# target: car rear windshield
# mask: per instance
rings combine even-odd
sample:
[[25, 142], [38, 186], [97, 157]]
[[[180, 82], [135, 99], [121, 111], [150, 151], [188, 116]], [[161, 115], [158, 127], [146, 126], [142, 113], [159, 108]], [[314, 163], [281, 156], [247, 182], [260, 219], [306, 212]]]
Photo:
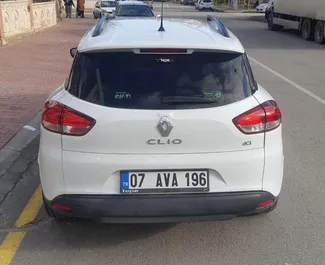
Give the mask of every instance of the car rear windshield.
[[101, 3], [101, 7], [116, 7], [116, 2], [114, 1], [102, 1]]
[[145, 5], [120, 5], [117, 11], [116, 12], [116, 16], [131, 17], [153, 17], [154, 15], [150, 7]]
[[239, 101], [251, 95], [255, 89], [253, 77], [245, 54], [219, 53], [169, 54], [137, 54], [129, 52], [120, 52], [118, 53], [91, 53], [77, 54], [67, 88], [71, 94], [85, 101], [104, 106], [116, 108], [139, 109], [184, 109], [214, 107], [222, 106]]

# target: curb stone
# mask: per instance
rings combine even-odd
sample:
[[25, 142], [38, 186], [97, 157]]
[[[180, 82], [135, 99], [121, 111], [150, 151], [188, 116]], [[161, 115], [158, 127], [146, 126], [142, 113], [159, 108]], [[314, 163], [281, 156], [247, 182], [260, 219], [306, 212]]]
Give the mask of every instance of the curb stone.
[[0, 151], [0, 203], [4, 200], [10, 191], [12, 191], [20, 179], [22, 175], [29, 167], [32, 161], [37, 157], [38, 149], [38, 145], [40, 128], [41, 112], [39, 112], [36, 116], [15, 135]]

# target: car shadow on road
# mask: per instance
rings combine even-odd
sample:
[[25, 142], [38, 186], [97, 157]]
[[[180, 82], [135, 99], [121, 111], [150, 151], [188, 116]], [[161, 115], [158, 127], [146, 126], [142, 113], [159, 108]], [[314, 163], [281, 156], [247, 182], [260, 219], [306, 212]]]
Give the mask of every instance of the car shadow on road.
[[[148, 242], [158, 242], [163, 238], [170, 239], [175, 237], [182, 241], [182, 239], [186, 241], [193, 240], [198, 240], [197, 234], [210, 241], [211, 234], [218, 234], [221, 240], [225, 240], [225, 235], [230, 238], [235, 237], [242, 233], [246, 234], [245, 230], [258, 229], [260, 226], [262, 231], [264, 226], [271, 221], [265, 216], [255, 216], [239, 218], [233, 220], [212, 222], [199, 222], [183, 223], [161, 224], [103, 224], [92, 221], [86, 220], [58, 221], [48, 218], [43, 209], [40, 214], [43, 224], [41, 223], [30, 231], [29, 234], [33, 242], [40, 241], [39, 246], [35, 246], [34, 243], [30, 244], [24, 244], [30, 249], [36, 248], [40, 250], [45, 250], [49, 248], [53, 248], [53, 242], [55, 242], [55, 246], [59, 249], [67, 247], [74, 249], [79, 249], [86, 248], [93, 249], [106, 247], [110, 247], [114, 248], [118, 245], [129, 242], [131, 245], [133, 241], [140, 241], [149, 244]], [[245, 236], [242, 238], [236, 238], [240, 241], [245, 240]]]
[[[61, 241], [61, 245], [67, 245], [73, 248], [81, 248], [87, 246], [87, 247], [106, 246], [116, 245], [121, 243], [144, 239], [148, 238], [157, 234], [162, 233], [176, 226], [176, 224], [108, 224], [98, 223], [94, 221], [86, 220], [56, 221], [56, 220], [47, 218], [47, 220], [42, 217], [44, 225], [40, 224], [39, 228], [35, 228], [30, 232], [37, 231], [35, 233], [52, 231], [51, 232], [55, 239]], [[44, 216], [47, 214], [43, 213], [40, 215]]]

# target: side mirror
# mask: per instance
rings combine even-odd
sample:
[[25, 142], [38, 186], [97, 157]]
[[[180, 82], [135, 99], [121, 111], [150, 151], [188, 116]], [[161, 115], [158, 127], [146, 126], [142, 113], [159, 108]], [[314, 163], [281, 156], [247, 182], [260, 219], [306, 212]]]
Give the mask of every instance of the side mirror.
[[100, 6], [99, 5], [95, 5], [96, 8], [100, 8]]
[[72, 58], [74, 58], [77, 52], [77, 47], [73, 48], [70, 49], [70, 54]]
[[159, 14], [155, 16], [157, 17], [155, 18], [160, 18], [162, 16]]

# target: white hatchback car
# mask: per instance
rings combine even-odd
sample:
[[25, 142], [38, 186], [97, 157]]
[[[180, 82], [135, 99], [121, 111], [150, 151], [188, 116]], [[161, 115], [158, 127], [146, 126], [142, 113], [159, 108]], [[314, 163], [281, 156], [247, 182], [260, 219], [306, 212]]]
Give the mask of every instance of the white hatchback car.
[[39, 154], [40, 174], [46, 212], [52, 217], [59, 218], [71, 217], [96, 219], [102, 222], [123, 223], [195, 221], [228, 219], [236, 217], [268, 212], [275, 208], [281, 190], [283, 174], [283, 151], [281, 113], [272, 96], [255, 81], [244, 49], [239, 40], [216, 17], [208, 16], [205, 22], [176, 19], [166, 20], [162, 26], [159, 18], [149, 19], [109, 20], [103, 17], [81, 40], [78, 47], [70, 50], [74, 60], [70, 76], [65, 84], [50, 95], [43, 110]]
[[198, 0], [196, 4], [195, 3], [195, 8], [199, 10], [199, 11], [208, 10], [213, 10], [214, 5], [212, 0]]

